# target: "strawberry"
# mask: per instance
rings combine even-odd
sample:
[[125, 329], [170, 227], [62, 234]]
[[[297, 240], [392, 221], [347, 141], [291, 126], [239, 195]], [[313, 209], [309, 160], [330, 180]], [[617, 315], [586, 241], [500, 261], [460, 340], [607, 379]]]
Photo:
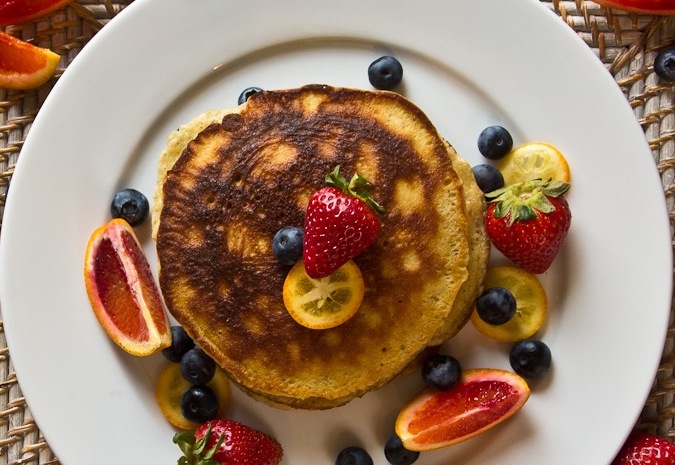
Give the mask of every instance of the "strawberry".
[[257, 430], [230, 419], [220, 419], [205, 423], [198, 427], [194, 433], [187, 432], [175, 434], [173, 441], [183, 450], [184, 456], [179, 459], [178, 465], [276, 465], [281, 461], [283, 453], [281, 445], [273, 438]]
[[571, 214], [569, 206], [563, 195], [571, 186], [566, 182], [533, 180], [513, 184], [489, 193], [485, 195], [491, 199], [486, 212], [486, 230], [494, 246], [508, 258], [527, 271], [536, 274], [542, 273], [548, 269], [559, 251], [567, 235], [571, 222]]
[[372, 244], [380, 232], [381, 226], [379, 215], [384, 213], [383, 208], [370, 197], [370, 183], [357, 172], [348, 183], [340, 174], [338, 165], [326, 178], [326, 182], [329, 186], [320, 189], [311, 196], [307, 207], [304, 227], [303, 250], [303, 261], [307, 274], [314, 279], [328, 276]]
[[631, 433], [611, 465], [675, 465], [675, 445], [664, 438], [654, 434], [636, 430]]

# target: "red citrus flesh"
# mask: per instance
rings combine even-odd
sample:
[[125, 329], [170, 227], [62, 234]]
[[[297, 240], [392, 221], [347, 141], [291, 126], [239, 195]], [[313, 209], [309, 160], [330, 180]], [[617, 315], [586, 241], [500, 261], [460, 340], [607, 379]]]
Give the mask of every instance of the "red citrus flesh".
[[73, 1], [74, 0], [3, 0], [0, 4], [0, 26], [13, 24], [17, 24], [43, 16]]
[[406, 449], [414, 451], [424, 451], [448, 446], [476, 436], [509, 418], [523, 406], [529, 397], [530, 391], [526, 381], [514, 373], [496, 369], [464, 370], [460, 383], [449, 390], [443, 391], [426, 388], [401, 410], [396, 421], [396, 432]]
[[100, 323], [110, 338], [124, 350], [134, 355], [144, 356], [149, 355], [171, 344], [170, 326], [159, 291], [147, 260], [131, 226], [125, 220], [115, 219], [94, 232], [89, 240], [85, 257], [84, 273], [87, 292], [94, 312]]
[[658, 15], [675, 15], [675, 3], [671, 0], [597, 0], [597, 3], [609, 7], [640, 13]]
[[38, 47], [20, 40], [15, 37], [0, 31], [0, 87], [12, 89], [29, 89], [38, 87], [46, 82], [55, 72], [60, 56], [50, 50]]

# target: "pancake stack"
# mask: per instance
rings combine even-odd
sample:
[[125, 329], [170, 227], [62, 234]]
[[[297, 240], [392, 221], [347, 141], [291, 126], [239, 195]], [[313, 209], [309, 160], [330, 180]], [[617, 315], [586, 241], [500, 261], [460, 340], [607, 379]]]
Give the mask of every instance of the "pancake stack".
[[[169, 311], [194, 339], [243, 390], [255, 398], [280, 408], [326, 409], [342, 405], [390, 381], [430, 347], [437, 346], [455, 335], [468, 319], [483, 281], [490, 245], [483, 229], [484, 197], [476, 185], [470, 167], [439, 134], [422, 110], [397, 93], [311, 85], [299, 88], [255, 93], [246, 103], [232, 109], [204, 113], [171, 134], [161, 157], [153, 207], [153, 231], [158, 252], [160, 285]], [[307, 329], [294, 321], [283, 306], [282, 289], [289, 267], [277, 263], [271, 249], [273, 235], [284, 226], [303, 226], [307, 201], [337, 164], [347, 177], [357, 171], [373, 184], [373, 197], [387, 209], [378, 240], [354, 260], [363, 274], [366, 291], [357, 314], [340, 326], [325, 330]]]

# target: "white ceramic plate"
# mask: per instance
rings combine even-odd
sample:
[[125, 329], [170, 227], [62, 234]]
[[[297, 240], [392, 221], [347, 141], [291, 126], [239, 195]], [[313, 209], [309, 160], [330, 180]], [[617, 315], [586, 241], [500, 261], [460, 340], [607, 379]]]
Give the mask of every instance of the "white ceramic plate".
[[[478, 134], [487, 125], [498, 123], [510, 128], [517, 143], [536, 140], [551, 141], [567, 155], [575, 181], [568, 198], [574, 215], [571, 233], [560, 258], [542, 278], [550, 298], [550, 319], [540, 335], [552, 349], [555, 367], [545, 381], [534, 384], [531, 398], [519, 415], [482, 436], [448, 449], [423, 454], [418, 464], [490, 464], [607, 465], [640, 412], [657, 367], [665, 335], [670, 298], [671, 257], [668, 224], [661, 187], [645, 139], [620, 90], [592, 53], [561, 20], [536, 1], [419, 0], [333, 1], [137, 0], [97, 35], [65, 72], [37, 117], [13, 177], [2, 233], [1, 296], [6, 335], [21, 387], [45, 437], [64, 465], [175, 463], [179, 451], [172, 442], [173, 430], [162, 418], [153, 398], [153, 382], [164, 360], [159, 356], [139, 360], [122, 353], [104, 334], [90, 311], [82, 280], [83, 255], [90, 232], [108, 220], [109, 200], [118, 188], [132, 186], [151, 196], [157, 157], [169, 132], [208, 108], [233, 107], [241, 90], [252, 85], [274, 89], [316, 82], [369, 88], [366, 70], [370, 62], [386, 52], [400, 57], [405, 70], [403, 93], [419, 105], [471, 164], [483, 162], [475, 147]], [[378, 465], [386, 464], [381, 447], [392, 430], [397, 409], [422, 385], [416, 373], [338, 409], [322, 412], [278, 411], [256, 403], [237, 392], [230, 414], [277, 437], [286, 449], [285, 464], [308, 465], [333, 462], [338, 451], [348, 445], [364, 445]], [[488, 342], [468, 327], [447, 348], [467, 367], [508, 367], [508, 346]], [[139, 232], [153, 265], [156, 257], [147, 226]]]

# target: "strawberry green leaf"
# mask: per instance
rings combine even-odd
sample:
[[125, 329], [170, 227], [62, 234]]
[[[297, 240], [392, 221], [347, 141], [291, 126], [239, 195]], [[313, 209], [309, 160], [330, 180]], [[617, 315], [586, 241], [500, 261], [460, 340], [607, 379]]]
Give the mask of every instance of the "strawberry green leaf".
[[204, 436], [197, 440], [194, 434], [189, 432], [178, 433], [174, 435], [173, 442], [178, 445], [184, 455], [178, 459], [177, 465], [220, 465], [217, 461], [212, 459], [213, 455], [217, 452], [224, 440], [224, 435], [221, 434], [216, 444], [211, 448], [205, 450], [212, 433], [210, 424]]
[[337, 165], [332, 172], [327, 175], [325, 179], [326, 184], [339, 189], [346, 193], [349, 193], [349, 185], [346, 179], [340, 173], [340, 165]]
[[550, 202], [549, 197], [557, 197], [565, 194], [569, 188], [571, 184], [553, 180], [544, 181], [538, 179], [529, 181], [512, 184], [486, 194], [490, 202], [495, 204], [494, 214], [495, 218], [508, 218], [508, 226], [517, 221], [522, 222], [535, 219], [539, 213], [552, 213], [555, 209], [554, 205]]
[[382, 205], [381, 205], [371, 197], [371, 191], [372, 185], [368, 180], [358, 173], [354, 174], [349, 182], [340, 174], [339, 170], [340, 166], [338, 164], [333, 171], [327, 175], [325, 180], [328, 185], [339, 189], [348, 195], [358, 198], [364, 202], [374, 211], [382, 216], [387, 212]]

